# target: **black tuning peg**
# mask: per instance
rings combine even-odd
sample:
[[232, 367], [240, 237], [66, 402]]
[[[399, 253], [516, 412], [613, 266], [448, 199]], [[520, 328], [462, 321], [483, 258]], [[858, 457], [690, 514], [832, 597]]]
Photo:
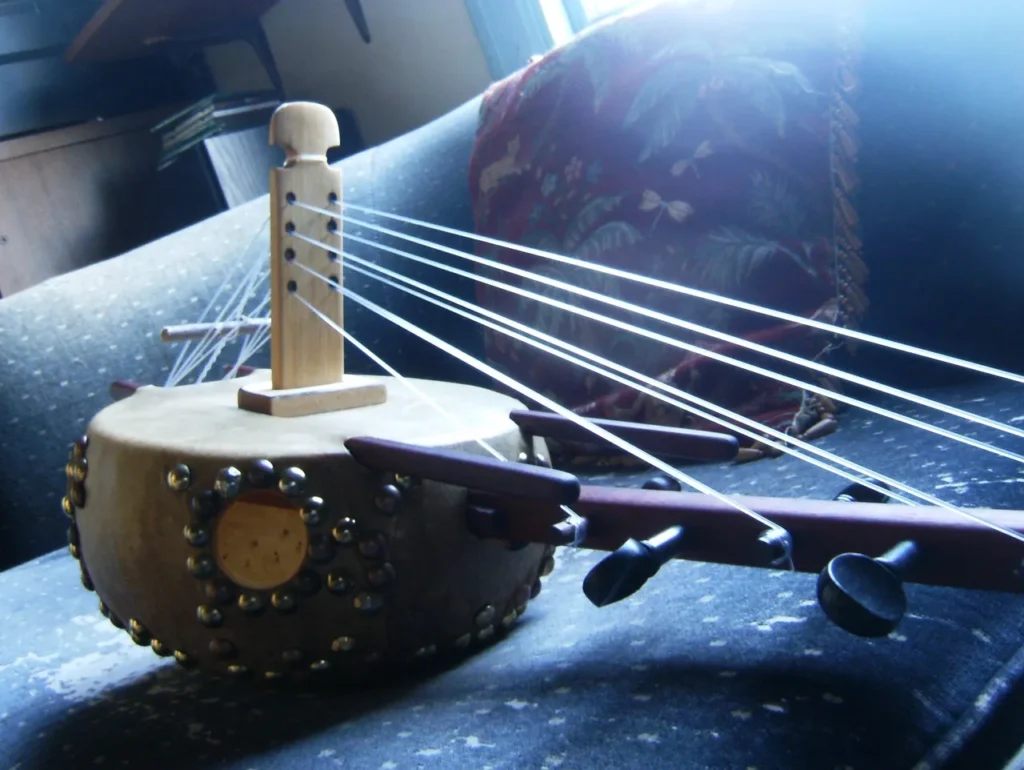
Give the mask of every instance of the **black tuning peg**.
[[903, 579], [919, 555], [918, 546], [912, 541], [903, 541], [878, 558], [856, 553], [845, 553], [833, 558], [819, 575], [817, 590], [819, 604], [824, 612], [834, 624], [852, 634], [864, 637], [884, 637], [898, 626], [906, 611], [906, 598], [903, 588]]
[[621, 600], [635, 593], [668, 561], [678, 554], [681, 548], [684, 532], [682, 526], [673, 526], [647, 540], [639, 541], [631, 538], [591, 569], [583, 583], [584, 594], [598, 608]]
[[682, 491], [682, 486], [678, 480], [665, 475], [654, 475], [642, 484], [642, 489], [664, 491]]
[[[877, 503], [888, 503], [891, 499], [889, 495], [882, 493], [859, 482], [854, 482], [847, 486], [833, 498], [835, 501]], [[885, 483], [872, 480], [873, 485], [889, 490], [889, 486]]]
[[792, 560], [793, 540], [789, 532], [780, 528], [774, 528], [763, 531], [759, 537], [756, 545], [759, 556], [758, 561], [762, 564], [775, 567], [792, 567]]

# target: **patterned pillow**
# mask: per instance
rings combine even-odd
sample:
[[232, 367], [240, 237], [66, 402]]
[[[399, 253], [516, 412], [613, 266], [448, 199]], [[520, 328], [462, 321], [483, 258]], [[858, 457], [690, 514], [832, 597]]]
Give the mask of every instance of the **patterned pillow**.
[[[476, 233], [799, 314], [854, 326], [867, 307], [855, 206], [858, 118], [851, 105], [856, 90], [860, 13], [857, 0], [661, 2], [599, 24], [489, 89], [483, 100], [470, 174]], [[833, 404], [784, 384], [489, 285], [480, 285], [479, 303], [536, 329], [770, 425], [811, 437], [832, 427]], [[572, 293], [550, 283], [550, 278], [805, 357], [823, 356], [835, 340], [808, 328], [507, 248], [483, 244], [478, 253], [543, 276], [539, 281], [486, 271], [507, 283], [813, 382], [822, 382], [804, 367], [786, 368], [775, 360]], [[682, 411], [501, 334], [488, 331], [485, 346], [490, 362], [585, 415], [694, 427], [713, 427]]]

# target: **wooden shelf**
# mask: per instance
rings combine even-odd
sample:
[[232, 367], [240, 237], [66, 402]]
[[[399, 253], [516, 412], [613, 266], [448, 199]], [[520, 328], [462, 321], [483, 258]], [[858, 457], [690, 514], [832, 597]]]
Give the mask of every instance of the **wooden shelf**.
[[90, 62], [126, 60], [147, 55], [153, 46], [164, 42], [201, 38], [210, 30], [223, 30], [227, 25], [249, 23], [258, 20], [265, 12], [276, 4], [279, 0], [106, 0], [73, 41], [65, 53], [65, 60], [69, 62]]

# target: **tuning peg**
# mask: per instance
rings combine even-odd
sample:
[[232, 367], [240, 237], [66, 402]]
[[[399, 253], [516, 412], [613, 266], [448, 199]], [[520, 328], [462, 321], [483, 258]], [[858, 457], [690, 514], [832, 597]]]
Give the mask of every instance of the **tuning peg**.
[[[847, 486], [832, 499], [837, 501], [852, 502], [881, 503], [888, 503], [891, 499], [889, 495], [877, 491], [859, 482], [854, 482]], [[889, 486], [885, 483], [872, 480], [873, 485], [889, 490]]]
[[904, 577], [918, 557], [918, 546], [912, 541], [903, 541], [878, 558], [856, 553], [845, 553], [833, 558], [820, 574], [817, 587], [818, 601], [823, 611], [834, 624], [852, 634], [864, 637], [880, 637], [888, 635], [899, 625], [906, 611], [906, 599], [903, 587]]
[[598, 608], [621, 600], [635, 593], [668, 561], [678, 554], [681, 548], [684, 532], [682, 526], [674, 526], [645, 541], [638, 541], [632, 538], [592, 568], [583, 582], [583, 590], [588, 599]]
[[757, 544], [759, 555], [759, 563], [775, 567], [792, 567], [792, 560], [793, 540], [789, 532], [780, 528], [772, 528], [762, 532], [758, 539]]
[[651, 477], [642, 485], [642, 489], [664, 491], [682, 491], [682, 486], [679, 481], [668, 476], [659, 474]]

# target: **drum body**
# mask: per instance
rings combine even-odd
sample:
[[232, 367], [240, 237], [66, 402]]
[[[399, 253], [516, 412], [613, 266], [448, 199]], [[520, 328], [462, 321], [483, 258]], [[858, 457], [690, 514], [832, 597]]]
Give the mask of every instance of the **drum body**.
[[533, 544], [517, 549], [470, 535], [465, 526], [467, 489], [370, 470], [356, 463], [343, 445], [350, 436], [369, 436], [482, 455], [481, 440], [511, 460], [528, 459], [544, 449], [541, 440], [526, 438], [508, 417], [519, 402], [486, 389], [422, 379], [411, 382], [451, 416], [442, 415], [404, 385], [389, 378], [353, 377], [387, 382], [388, 400], [385, 404], [305, 417], [270, 417], [237, 408], [239, 386], [267, 382], [269, 373], [259, 372], [244, 378], [171, 388], [148, 387], [98, 413], [71, 452], [64, 510], [73, 520], [69, 533], [72, 553], [81, 560], [83, 584], [99, 593], [102, 611], [140, 643], [181, 663], [242, 676], [337, 675], [344, 679], [362, 679], [374, 664], [394, 667], [447, 650], [468, 649], [512, 625], [553, 565], [551, 547]]

